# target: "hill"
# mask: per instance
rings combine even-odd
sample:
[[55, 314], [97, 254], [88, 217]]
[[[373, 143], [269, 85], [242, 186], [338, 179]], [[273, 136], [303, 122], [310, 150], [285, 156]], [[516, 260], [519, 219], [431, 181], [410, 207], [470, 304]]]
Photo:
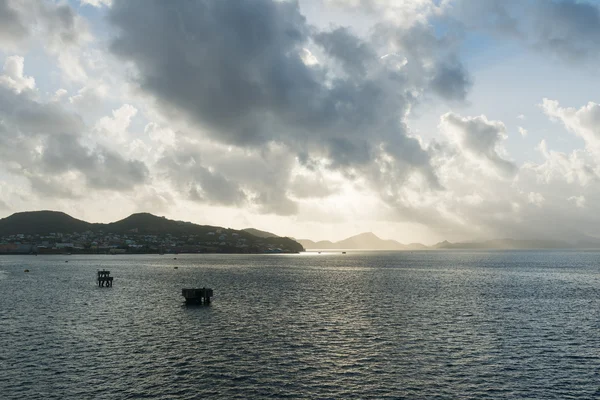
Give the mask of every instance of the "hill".
[[281, 237], [278, 235], [274, 234], [270, 232], [260, 230], [252, 228], [244, 228], [243, 231], [260, 238], [268, 238]]
[[414, 243], [407, 245], [398, 242], [394, 240], [386, 240], [382, 239], [370, 232], [365, 232], [337, 242], [325, 241], [314, 242], [314, 241], [303, 239], [297, 241], [307, 249], [358, 249], [381, 250], [417, 250], [426, 249], [427, 246], [418, 243]]
[[137, 213], [118, 221], [106, 224], [98, 223], [90, 223], [76, 219], [62, 212], [48, 211], [19, 212], [0, 220], [0, 237], [15, 235], [39, 236], [54, 233], [70, 234], [87, 232], [107, 234], [126, 234], [130, 236], [140, 236], [144, 235], [186, 237], [188, 242], [211, 242], [216, 246], [224, 246], [229, 249], [234, 244], [229, 244], [243, 239], [248, 247], [266, 249], [280, 249], [285, 252], [299, 252], [305, 250], [300, 244], [290, 238], [276, 237], [257, 237], [248, 232], [208, 225], [200, 225], [189, 222], [171, 220], [164, 217], [160, 217], [147, 213]]
[[28, 235], [39, 234], [47, 234], [55, 232], [82, 232], [96, 229], [95, 225], [72, 217], [62, 212], [49, 211], [45, 210], [44, 211], [22, 212], [16, 213], [6, 218], [0, 219], [0, 236], [15, 234], [24, 234]]

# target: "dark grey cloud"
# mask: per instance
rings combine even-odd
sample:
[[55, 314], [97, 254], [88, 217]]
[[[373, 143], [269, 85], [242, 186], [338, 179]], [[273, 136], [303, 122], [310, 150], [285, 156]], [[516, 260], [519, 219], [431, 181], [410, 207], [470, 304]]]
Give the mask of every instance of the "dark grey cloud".
[[115, 152], [100, 146], [90, 149], [85, 147], [79, 142], [79, 138], [68, 135], [54, 135], [47, 138], [40, 160], [48, 172], [64, 173], [70, 170], [76, 170], [82, 172], [86, 178], [88, 186], [95, 189], [128, 190], [140, 184], [147, 183], [149, 171], [143, 162], [135, 160], [127, 160]]
[[[142, 90], [153, 97], [165, 114], [191, 122], [217, 142], [258, 150], [273, 142], [285, 146], [302, 161], [327, 157], [331, 162], [330, 168], [366, 174], [383, 151], [387, 151], [403, 174], [419, 171], [435, 184], [436, 178], [429, 164], [428, 156], [417, 140], [409, 137], [403, 119], [408, 109], [415, 101], [413, 89], [428, 89], [435, 72], [422, 84], [412, 79], [408, 72], [380, 58], [373, 44], [359, 39], [346, 28], [337, 28], [329, 32], [319, 32], [307, 24], [296, 3], [267, 0], [232, 1], [199, 0], [186, 2], [142, 1], [114, 1], [109, 20], [117, 28], [111, 49], [121, 59], [136, 64], [135, 80]], [[327, 60], [315, 65], [305, 65], [302, 59], [303, 47], [320, 46]], [[446, 73], [437, 77], [436, 88], [447, 97], [457, 85], [442, 85], [445, 78], [454, 79], [456, 74]], [[269, 204], [285, 195], [262, 192], [257, 196]], [[329, 66], [331, 60], [341, 66], [344, 74], [334, 74]], [[458, 89], [459, 97], [464, 97], [465, 90]]]
[[117, 55], [135, 62], [139, 72], [139, 85], [146, 91], [155, 95], [163, 107], [176, 109], [197, 122], [215, 129], [220, 140], [236, 144], [261, 144], [271, 139], [275, 132], [265, 132], [265, 125], [274, 122], [293, 106], [299, 106], [298, 118], [306, 118], [299, 114], [309, 103], [304, 106], [300, 103], [305, 96], [307, 100], [318, 87], [310, 70], [305, 67], [296, 50], [306, 40], [307, 27], [295, 3], [254, 0], [241, 2], [226, 0], [221, 1], [166, 2], [158, 1], [129, 1], [115, 2], [110, 14], [112, 22], [121, 31], [111, 48]]
[[210, 169], [202, 164], [202, 157], [200, 153], [194, 150], [188, 148], [177, 151], [170, 151], [159, 160], [159, 165], [165, 172], [172, 182], [176, 182], [179, 186], [179, 190], [187, 195], [189, 199], [196, 201], [217, 205], [232, 206], [243, 206], [247, 201], [246, 195], [240, 188], [238, 183], [229, 179], [219, 172]]
[[378, 24], [374, 29], [374, 39], [380, 46], [389, 48], [392, 53], [391, 62], [395, 62], [399, 59], [405, 60], [404, 68], [408, 82], [417, 91], [429, 89], [443, 100], [452, 101], [464, 101], [472, 83], [468, 70], [462, 63], [459, 56], [464, 37], [464, 31], [461, 25], [450, 20], [444, 22], [444, 33], [442, 34], [436, 32], [430, 23], [417, 21], [409, 26], [401, 26], [386, 22]]
[[327, 54], [341, 63], [345, 72], [351, 75], [364, 76], [367, 72], [367, 63], [373, 64], [378, 58], [372, 47], [367, 43], [359, 39], [345, 27], [340, 27], [328, 32], [321, 32], [313, 36], [313, 40], [325, 50]]
[[12, 5], [13, 2], [8, 0], [0, 0], [0, 46], [15, 43], [25, 38], [28, 34], [28, 29], [24, 24], [17, 10], [14, 9]]
[[467, 92], [471, 85], [471, 81], [465, 68], [459, 61], [448, 61], [447, 62], [443, 62], [436, 66], [434, 75], [431, 82], [431, 86], [435, 93], [447, 100], [466, 100]]
[[5, 168], [12, 172], [29, 179], [33, 189], [46, 195], [53, 195], [59, 197], [74, 197], [73, 191], [58, 189], [65, 185], [55, 178], [70, 171], [81, 173], [85, 180], [84, 184], [91, 189], [129, 190], [138, 185], [148, 181], [149, 175], [147, 167], [141, 161], [127, 160], [110, 150], [99, 145], [89, 148], [82, 143], [82, 135], [87, 129], [80, 117], [64, 110], [57, 103], [43, 103], [36, 100], [31, 93], [23, 92], [18, 94], [0, 85], [0, 159]]

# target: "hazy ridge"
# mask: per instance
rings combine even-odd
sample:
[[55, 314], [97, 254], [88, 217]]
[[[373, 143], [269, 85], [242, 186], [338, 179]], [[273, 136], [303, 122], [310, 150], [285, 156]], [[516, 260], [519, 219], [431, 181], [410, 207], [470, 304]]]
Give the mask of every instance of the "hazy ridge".
[[445, 241], [429, 246], [419, 243], [404, 244], [394, 240], [388, 240], [382, 239], [370, 232], [359, 234], [337, 242], [325, 241], [315, 241], [304, 239], [297, 240], [306, 249], [325, 250], [323, 249], [350, 250], [356, 250], [360, 249], [371, 250], [425, 250], [448, 249], [524, 249], [575, 249], [600, 248], [600, 240], [594, 238], [590, 238], [584, 241], [580, 240], [575, 242], [570, 242], [563, 240], [527, 239], [519, 240], [506, 238], [482, 241], [474, 241], [453, 243]]

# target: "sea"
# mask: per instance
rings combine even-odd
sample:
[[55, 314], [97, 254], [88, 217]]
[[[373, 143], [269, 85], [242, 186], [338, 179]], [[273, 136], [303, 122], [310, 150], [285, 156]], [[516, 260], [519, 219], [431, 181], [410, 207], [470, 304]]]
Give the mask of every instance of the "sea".
[[[453, 250], [401, 252], [309, 252], [298, 254], [240, 255], [146, 255], [0, 256], [0, 399], [6, 399], [525, 399], [600, 399], [600, 251], [469, 251]], [[190, 287], [211, 287], [215, 294], [210, 305], [186, 306], [180, 289]], [[98, 287], [95, 280], [98, 269], [109, 269], [115, 285], [109, 288]]]

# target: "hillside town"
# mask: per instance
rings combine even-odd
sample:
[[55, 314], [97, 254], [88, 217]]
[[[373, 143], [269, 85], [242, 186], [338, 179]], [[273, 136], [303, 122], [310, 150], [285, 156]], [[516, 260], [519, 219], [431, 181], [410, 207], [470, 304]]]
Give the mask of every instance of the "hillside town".
[[203, 234], [140, 234], [137, 229], [133, 229], [126, 233], [109, 233], [101, 231], [95, 232], [91, 231], [67, 233], [56, 232], [43, 235], [13, 234], [0, 237], [0, 254], [127, 254], [200, 253], [287, 253], [299, 251], [280, 243], [273, 243], [273, 240], [256, 237], [244, 232], [238, 232], [228, 229], [216, 229]]

